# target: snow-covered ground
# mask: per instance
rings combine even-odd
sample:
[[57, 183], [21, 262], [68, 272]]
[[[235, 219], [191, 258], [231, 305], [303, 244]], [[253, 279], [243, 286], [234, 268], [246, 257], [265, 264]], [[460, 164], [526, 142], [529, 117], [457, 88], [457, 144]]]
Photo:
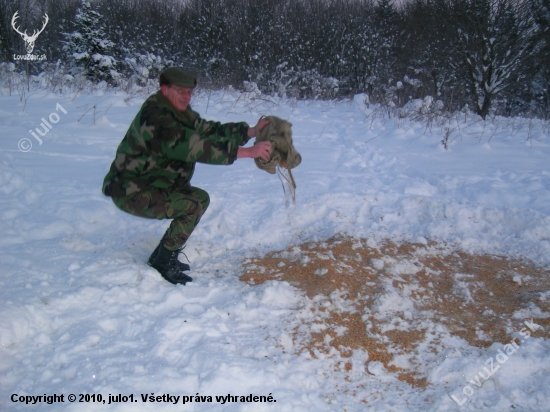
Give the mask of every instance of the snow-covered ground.
[[[293, 173], [297, 184], [296, 203], [286, 207], [281, 182], [243, 158], [230, 167], [199, 165], [192, 183], [209, 191], [212, 203], [185, 250], [191, 262], [193, 282], [184, 287], [171, 285], [145, 264], [169, 222], [140, 219], [121, 212], [99, 190], [119, 142], [145, 97], [111, 93], [73, 96], [34, 92], [22, 103], [18, 96], [0, 96], [0, 345], [0, 410], [157, 411], [352, 411], [375, 410], [550, 410], [550, 342], [541, 338], [529, 338], [480, 389], [470, 382], [504, 347], [500, 342], [481, 350], [456, 337], [446, 343], [451, 350], [437, 358], [426, 352], [424, 360], [431, 365], [427, 389], [413, 388], [375, 364], [369, 374], [365, 369], [368, 353], [355, 353], [351, 372], [337, 370], [334, 357], [313, 359], [294, 350], [293, 333], [298, 318], [307, 324], [310, 301], [300, 290], [285, 282], [271, 281], [255, 287], [238, 280], [244, 259], [340, 233], [368, 240], [373, 244], [384, 239], [422, 243], [433, 239], [467, 251], [525, 257], [539, 265], [550, 266], [550, 140], [548, 123], [498, 118], [483, 123], [470, 115], [450, 124], [449, 149], [442, 146], [445, 130], [403, 120], [383, 120], [371, 114], [359, 95], [352, 101], [329, 102], [255, 99], [233, 92], [197, 93], [192, 106], [209, 120], [255, 122], [260, 115], [273, 114], [293, 122], [294, 142], [304, 161]], [[63, 395], [64, 403], [25, 405], [25, 396]], [[151, 396], [171, 395], [170, 402], [151, 403]], [[127, 402], [109, 403], [109, 395], [126, 397]], [[52, 127], [42, 138], [34, 129], [46, 130], [44, 120]], [[230, 398], [226, 395], [264, 397], [255, 399]], [[69, 393], [78, 396], [75, 403], [68, 402]]]

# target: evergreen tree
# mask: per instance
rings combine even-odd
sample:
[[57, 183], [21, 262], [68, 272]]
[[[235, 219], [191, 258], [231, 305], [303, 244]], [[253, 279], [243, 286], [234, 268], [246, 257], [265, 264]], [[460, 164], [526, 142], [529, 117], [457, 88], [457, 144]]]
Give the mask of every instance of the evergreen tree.
[[116, 69], [116, 60], [112, 57], [110, 53], [114, 43], [107, 38], [102, 16], [97, 11], [93, 10], [90, 3], [85, 0], [83, 0], [81, 7], [78, 9], [75, 20], [75, 30], [71, 33], [64, 33], [65, 41], [64, 50], [69, 53], [69, 58], [73, 61], [75, 66], [83, 70], [86, 76], [91, 80], [95, 82], [104, 80], [110, 83], [114, 83], [119, 75]]

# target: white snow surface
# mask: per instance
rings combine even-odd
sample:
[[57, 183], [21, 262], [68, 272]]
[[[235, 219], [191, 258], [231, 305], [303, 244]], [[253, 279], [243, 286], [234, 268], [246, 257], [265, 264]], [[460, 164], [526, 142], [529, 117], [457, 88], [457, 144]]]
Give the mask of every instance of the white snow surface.
[[[436, 357], [427, 350], [419, 355], [427, 366], [428, 389], [414, 388], [398, 380], [379, 362], [365, 363], [369, 353], [357, 351], [352, 358], [352, 372], [337, 369], [338, 354], [315, 358], [298, 351], [293, 329], [310, 321], [312, 301], [290, 283], [271, 281], [255, 287], [238, 280], [245, 259], [338, 234], [367, 239], [374, 246], [383, 239], [424, 243], [432, 239], [466, 251], [528, 258], [539, 265], [550, 265], [550, 141], [548, 124], [533, 120], [496, 118], [483, 122], [469, 115], [448, 124], [452, 132], [447, 151], [441, 145], [445, 130], [403, 120], [377, 118], [363, 105], [364, 95], [349, 101], [303, 101], [254, 98], [234, 92], [200, 92], [194, 96], [192, 105], [205, 119], [254, 123], [261, 115], [272, 114], [291, 121], [295, 145], [304, 160], [293, 172], [297, 184], [296, 202], [287, 207], [280, 180], [256, 168], [252, 159], [240, 159], [230, 166], [198, 165], [192, 184], [210, 192], [211, 204], [185, 249], [195, 281], [185, 286], [168, 284], [145, 262], [170, 222], [142, 219], [120, 212], [99, 188], [114, 156], [115, 150], [146, 96], [110, 92], [74, 95], [34, 92], [25, 97], [0, 95], [0, 344], [0, 410], [69, 411], [358, 411], [368, 410], [391, 411], [431, 410], [550, 411], [550, 342], [533, 337], [525, 341], [480, 388], [477, 383], [487, 360], [505, 349], [500, 342], [482, 350], [448, 334], [448, 352]], [[397, 295], [387, 294], [371, 310], [380, 319], [413, 306]], [[64, 403], [27, 405], [11, 401], [16, 393], [16, 400], [28, 396], [64, 394]], [[221, 402], [215, 396], [272, 396], [276, 402]], [[142, 402], [141, 395], [180, 395], [179, 404]], [[29, 131], [41, 128], [44, 119], [51, 127], [40, 143]], [[101, 394], [106, 402], [78, 402], [79, 394]], [[108, 403], [108, 395], [134, 395], [135, 402]], [[67, 402], [68, 394], [77, 394], [77, 402]], [[517, 317], [529, 317], [518, 308]], [[465, 402], [460, 407], [451, 396]], [[193, 397], [183, 405], [183, 396]]]

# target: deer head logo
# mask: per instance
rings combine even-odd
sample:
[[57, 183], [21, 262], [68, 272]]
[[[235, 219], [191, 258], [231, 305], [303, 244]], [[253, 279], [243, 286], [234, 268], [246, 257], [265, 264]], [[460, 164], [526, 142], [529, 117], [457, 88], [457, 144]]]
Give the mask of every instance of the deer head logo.
[[22, 33], [16, 26], [16, 21], [18, 17], [18, 10], [12, 17], [11, 23], [13, 28], [17, 33], [21, 35], [26, 44], [26, 49], [28, 54], [32, 54], [35, 44], [35, 42], [38, 36], [45, 28], [49, 20], [49, 18], [47, 14], [44, 15], [44, 22], [42, 27], [39, 31], [35, 30], [31, 36], [27, 35], [26, 30]]

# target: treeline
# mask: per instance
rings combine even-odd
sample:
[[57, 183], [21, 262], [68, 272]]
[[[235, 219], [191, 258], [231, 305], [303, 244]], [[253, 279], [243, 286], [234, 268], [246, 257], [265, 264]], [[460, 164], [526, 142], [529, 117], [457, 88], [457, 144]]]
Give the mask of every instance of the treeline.
[[[94, 82], [105, 81], [115, 85], [123, 78], [141, 84], [156, 78], [163, 67], [174, 64], [185, 66], [197, 74], [203, 86], [216, 87], [231, 85], [237, 88], [258, 88], [261, 92], [299, 98], [335, 98], [366, 92], [371, 103], [390, 107], [401, 107], [416, 99], [438, 103], [438, 107], [450, 111], [470, 109], [484, 118], [490, 113], [550, 118], [550, 0], [412, 0], [397, 4], [387, 0], [101, 0], [89, 2], [80, 0], [0, 0], [0, 59], [14, 70], [36, 75], [44, 71], [56, 71], [71, 76], [82, 74]], [[14, 60], [14, 55], [26, 54], [25, 43], [12, 26], [12, 17], [18, 11], [17, 27], [30, 34], [41, 27], [47, 12], [49, 23], [36, 41], [34, 54], [46, 54], [47, 62]]]

